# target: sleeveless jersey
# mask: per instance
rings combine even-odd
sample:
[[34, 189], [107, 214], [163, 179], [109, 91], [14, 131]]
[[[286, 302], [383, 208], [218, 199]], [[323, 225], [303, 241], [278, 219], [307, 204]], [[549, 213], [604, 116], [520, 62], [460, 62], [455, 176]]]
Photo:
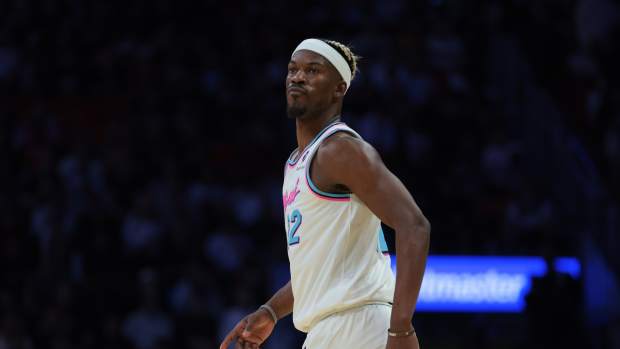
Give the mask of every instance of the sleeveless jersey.
[[290, 156], [285, 167], [283, 191], [283, 201], [292, 289], [294, 297], [293, 320], [296, 328], [307, 333], [317, 322], [331, 314], [366, 304], [391, 303], [393, 299], [395, 279], [390, 266], [390, 259], [379, 220], [355, 194], [341, 194], [322, 192], [310, 179], [310, 168], [314, 155], [322, 142], [336, 132], [346, 132], [361, 139], [358, 134], [342, 122], [336, 122], [323, 129], [306, 147], [301, 154], [296, 150]]

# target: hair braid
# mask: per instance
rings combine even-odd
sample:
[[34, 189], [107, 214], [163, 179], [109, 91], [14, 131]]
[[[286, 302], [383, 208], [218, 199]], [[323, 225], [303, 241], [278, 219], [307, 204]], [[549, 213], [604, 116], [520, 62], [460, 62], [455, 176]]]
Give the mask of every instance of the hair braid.
[[357, 64], [361, 57], [357, 55], [352, 52], [351, 48], [339, 42], [332, 40], [323, 40], [327, 43], [339, 51], [343, 55], [350, 67], [351, 71], [351, 80], [353, 80], [358, 70]]

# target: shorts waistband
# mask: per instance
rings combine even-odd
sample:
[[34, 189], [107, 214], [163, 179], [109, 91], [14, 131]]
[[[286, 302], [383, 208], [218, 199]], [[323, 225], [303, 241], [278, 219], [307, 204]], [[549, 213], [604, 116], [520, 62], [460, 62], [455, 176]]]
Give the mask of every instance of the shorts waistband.
[[339, 309], [336, 311], [326, 314], [312, 322], [308, 328], [308, 333], [319, 323], [324, 320], [334, 315], [343, 313], [358, 309], [366, 306], [375, 305], [381, 305], [385, 306], [392, 307], [393, 302], [372, 301], [372, 302], [357, 304], [345, 308]]

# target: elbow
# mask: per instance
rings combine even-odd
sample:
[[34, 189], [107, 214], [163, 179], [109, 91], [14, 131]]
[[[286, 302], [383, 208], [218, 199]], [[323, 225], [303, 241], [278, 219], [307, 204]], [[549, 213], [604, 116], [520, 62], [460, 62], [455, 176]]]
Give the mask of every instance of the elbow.
[[423, 242], [424, 244], [428, 244], [430, 240], [431, 225], [428, 219], [421, 213], [416, 213], [418, 214], [411, 215], [408, 220], [403, 221], [400, 226], [395, 227], [397, 232], [400, 231], [405, 232], [405, 236], [406, 235], [418, 242]]
[[426, 241], [430, 241], [431, 226], [430, 222], [424, 215], [420, 215], [420, 216], [416, 225], [416, 230], [421, 237]]
[[410, 229], [411, 234], [410, 236], [419, 244], [428, 246], [430, 243], [430, 239], [431, 225], [428, 219], [424, 215], [423, 213], [418, 210], [410, 217], [411, 219], [409, 225], [412, 229]]
[[423, 228], [426, 232], [429, 236], [431, 232], [431, 225], [429, 220], [424, 216], [422, 216], [423, 222]]

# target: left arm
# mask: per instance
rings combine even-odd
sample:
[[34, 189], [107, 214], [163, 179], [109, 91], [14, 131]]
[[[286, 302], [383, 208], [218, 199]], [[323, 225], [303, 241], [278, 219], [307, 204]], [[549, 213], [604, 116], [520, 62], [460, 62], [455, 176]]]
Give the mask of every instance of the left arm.
[[[314, 166], [320, 169], [321, 183], [335, 183], [345, 186], [362, 200], [375, 215], [383, 222], [394, 229], [396, 233], [397, 277], [390, 326], [395, 333], [411, 330], [411, 318], [415, 308], [424, 273], [430, 238], [430, 225], [411, 195], [399, 179], [387, 169], [376, 150], [366, 142], [345, 134], [336, 134], [324, 142], [315, 159]], [[388, 348], [418, 348], [417, 337], [388, 337]]]

